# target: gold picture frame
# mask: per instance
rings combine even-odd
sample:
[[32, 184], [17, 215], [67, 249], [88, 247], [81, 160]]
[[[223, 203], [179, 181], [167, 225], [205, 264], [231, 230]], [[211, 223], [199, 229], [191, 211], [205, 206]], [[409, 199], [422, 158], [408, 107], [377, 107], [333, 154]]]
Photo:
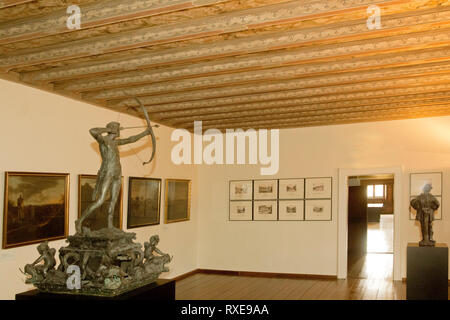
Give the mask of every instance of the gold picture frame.
[[[161, 190], [162, 180], [163, 179], [155, 178], [133, 177], [129, 177], [128, 194], [127, 229], [156, 225], [160, 225]], [[158, 185], [155, 191], [155, 185]], [[134, 193], [136, 197], [132, 197]]]
[[181, 179], [165, 179], [165, 224], [169, 223], [185, 221], [191, 220], [190, 219], [191, 187], [191, 180]]
[[[84, 174], [80, 174], [78, 177], [78, 218], [80, 218], [87, 204], [83, 205], [84, 202], [92, 202], [91, 198], [91, 194], [83, 195], [83, 180], [95, 180], [89, 184], [89, 188], [93, 188], [95, 186], [95, 182], [97, 178], [97, 175]], [[88, 219], [86, 219], [83, 226], [87, 225], [91, 230], [96, 230], [107, 227], [107, 213], [105, 213], [109, 202], [106, 200], [104, 204], [94, 212], [92, 214]], [[122, 184], [121, 185], [120, 195], [116, 208], [117, 213], [114, 219], [115, 224], [114, 226], [119, 229], [123, 229], [123, 176], [121, 179]], [[91, 220], [99, 216], [98, 212], [102, 213], [101, 221], [105, 223], [99, 226], [99, 222], [95, 223]], [[89, 225], [90, 222], [92, 225]], [[92, 229], [93, 224], [94, 226]]]
[[5, 249], [54, 240], [65, 239], [68, 235], [69, 199], [70, 177], [69, 173], [46, 173], [24, 172], [5, 172], [4, 212], [3, 221], [3, 237], [2, 248]]

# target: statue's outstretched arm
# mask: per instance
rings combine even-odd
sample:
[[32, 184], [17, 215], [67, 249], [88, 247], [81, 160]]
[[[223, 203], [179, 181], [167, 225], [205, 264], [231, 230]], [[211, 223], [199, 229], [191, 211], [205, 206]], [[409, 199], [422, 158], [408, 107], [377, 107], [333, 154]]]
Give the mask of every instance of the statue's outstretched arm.
[[132, 136], [129, 137], [124, 139], [118, 139], [117, 141], [119, 145], [123, 145], [131, 143], [133, 143], [146, 136], [150, 134], [149, 130], [147, 129], [145, 130], [139, 134]]

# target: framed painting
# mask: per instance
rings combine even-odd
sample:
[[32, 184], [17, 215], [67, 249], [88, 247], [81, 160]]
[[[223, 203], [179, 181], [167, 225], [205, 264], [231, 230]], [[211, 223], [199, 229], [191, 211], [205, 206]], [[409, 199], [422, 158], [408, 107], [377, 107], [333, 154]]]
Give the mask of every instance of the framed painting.
[[253, 212], [252, 214], [253, 206], [253, 202], [251, 201], [230, 201], [229, 210], [229, 220], [232, 221], [251, 221], [253, 217]]
[[257, 221], [274, 221], [278, 219], [278, 213], [277, 202], [276, 200], [274, 201], [254, 201], [253, 204], [254, 208], [253, 210], [254, 216], [254, 220]]
[[278, 196], [278, 181], [276, 180], [255, 180], [254, 183], [254, 199], [257, 200], [276, 200]]
[[253, 184], [252, 180], [241, 180], [237, 181], [230, 181], [229, 188], [229, 198], [231, 201], [240, 200], [252, 200], [253, 194]]
[[433, 172], [431, 173], [410, 173], [410, 196], [416, 196], [420, 195], [423, 191], [423, 187], [427, 184], [431, 184], [432, 188], [433, 189], [429, 192], [435, 196], [442, 196], [442, 172]]
[[331, 221], [332, 219], [331, 199], [322, 199], [320, 200], [305, 200], [305, 220], [310, 221]]
[[[442, 197], [440, 196], [435, 196], [438, 201], [440, 205], [438, 209], [434, 213], [434, 219], [437, 220], [442, 220]], [[409, 219], [411, 220], [415, 220], [417, 211], [409, 205], [410, 215]], [[415, 198], [415, 196], [411, 196], [413, 197], [410, 197], [410, 201]]]
[[304, 179], [280, 179], [279, 182], [279, 199], [304, 199]]
[[16, 172], [5, 172], [5, 179], [4, 215], [3, 226], [3, 249], [42, 242], [48, 240], [54, 240], [66, 238], [68, 234], [69, 194], [69, 173], [38, 173]]
[[305, 181], [305, 199], [330, 199], [332, 191], [332, 180], [331, 176], [326, 178], [307, 178]]
[[127, 225], [128, 229], [153, 225], [160, 224], [161, 186], [162, 180], [153, 178], [129, 177], [128, 196], [128, 202]]
[[[82, 217], [81, 216], [89, 205], [94, 202], [92, 198], [97, 178], [97, 175], [79, 175], [78, 184], [79, 189], [78, 192], [78, 218]], [[83, 226], [88, 228], [93, 231], [98, 229], [107, 228], [108, 209], [110, 204], [110, 194], [108, 193], [106, 200], [101, 207], [97, 209], [84, 221]], [[113, 217], [113, 224], [115, 228], [122, 229], [122, 221], [123, 211], [122, 207], [123, 203], [123, 177], [122, 180], [122, 185], [119, 198], [116, 204]]]
[[278, 205], [278, 212], [279, 210], [278, 217], [279, 215], [278, 220], [283, 221], [299, 221], [304, 220], [304, 201], [302, 200], [279, 200]]
[[165, 223], [170, 223], [184, 221], [188, 221], [190, 218], [190, 209], [191, 187], [191, 180], [173, 179], [166, 179], [165, 194]]

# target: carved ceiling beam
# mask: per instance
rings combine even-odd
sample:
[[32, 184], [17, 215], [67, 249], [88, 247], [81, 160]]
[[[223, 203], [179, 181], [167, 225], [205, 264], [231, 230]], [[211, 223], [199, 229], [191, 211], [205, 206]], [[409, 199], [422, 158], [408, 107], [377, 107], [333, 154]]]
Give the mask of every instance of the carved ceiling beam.
[[[437, 115], [450, 115], [450, 105], [425, 107], [416, 107], [404, 108], [397, 110], [387, 110], [367, 111], [351, 112], [338, 115], [333, 114], [329, 115], [325, 115], [301, 117], [292, 117], [288, 119], [276, 120], [268, 120], [244, 122], [235, 121], [227, 123], [221, 122], [214, 125], [203, 126], [203, 130], [215, 128], [219, 129], [236, 128], [258, 128], [265, 127], [274, 128], [291, 124], [297, 126], [302, 126], [302, 124], [307, 123], [321, 122], [323, 123], [332, 124], [340, 121], [370, 119], [369, 121], [373, 121], [375, 119], [404, 119], [410, 117], [424, 117]], [[192, 130], [193, 126], [193, 123], [185, 128]]]
[[189, 90], [201, 90], [210, 88], [211, 90], [231, 85], [236, 86], [246, 84], [253, 83], [253, 88], [259, 86], [261, 82], [272, 81], [270, 82], [285, 80], [289, 81], [301, 77], [298, 81], [299, 86], [295, 88], [308, 88], [373, 81], [423, 76], [439, 74], [445, 74], [450, 72], [450, 65], [448, 62], [429, 65], [421, 66], [394, 68], [361, 72], [342, 73], [328, 76], [302, 77], [301, 71], [302, 67], [288, 67], [277, 69], [272, 69], [256, 72], [228, 74], [224, 75], [190, 79], [165, 83], [159, 83], [148, 85], [98, 91], [88, 93], [81, 95], [88, 100], [104, 101], [114, 99], [122, 98], [126, 95], [137, 96], [181, 92], [185, 93]]
[[193, 124], [194, 121], [202, 120], [205, 127], [213, 127], [223, 123], [264, 121], [271, 120], [280, 120], [280, 123], [286, 119], [298, 117], [305, 117], [323, 115], [340, 115], [354, 112], [358, 112], [392, 110], [396, 110], [400, 111], [404, 109], [415, 107], [423, 107], [425, 111], [428, 107], [437, 106], [450, 106], [448, 98], [446, 99], [441, 99], [429, 100], [425, 102], [417, 101], [400, 104], [402, 103], [380, 104], [369, 106], [347, 107], [316, 109], [305, 111], [297, 107], [279, 109], [277, 113], [267, 113], [255, 111], [251, 112], [237, 112], [226, 116], [224, 115], [219, 119], [208, 120], [200, 118], [194, 120], [175, 123], [170, 123], [176, 127], [188, 127]]
[[[382, 30], [375, 30], [371, 31], [367, 29], [366, 20], [360, 20], [353, 24], [339, 24], [326, 27], [280, 32], [264, 35], [259, 35], [240, 39], [228, 40], [210, 44], [193, 45], [186, 47], [146, 53], [136, 55], [130, 58], [114, 59], [94, 62], [90, 62], [23, 73], [23, 80], [28, 82], [39, 81], [47, 82], [79, 77], [86, 77], [114, 72], [124, 72], [132, 70], [164, 65], [170, 65], [222, 57], [277, 50], [315, 44], [327, 48], [324, 44], [366, 38], [412, 33], [427, 30], [438, 24], [449, 24], [449, 11], [441, 9], [430, 10], [408, 13], [412, 16], [397, 15], [384, 17]], [[233, 68], [232, 59], [224, 60], [228, 69], [252, 68], [252, 65], [242, 67], [242, 64], [251, 64], [251, 60], [259, 56], [253, 55]], [[146, 72], [135, 73], [134, 82]], [[290, 62], [281, 60], [277, 64], [288, 63]], [[277, 62], [272, 61], [269, 66]], [[348, 37], [352, 34], [356, 37]], [[400, 42], [405, 40], [400, 38]], [[373, 40], [379, 42], [379, 39]]]
[[[280, 129], [297, 128], [308, 127], [323, 126], [338, 125], [362, 123], [369, 122], [386, 121], [401, 120], [422, 118], [429, 117], [450, 116], [449, 110], [445, 109], [441, 109], [443, 110], [428, 111], [426, 115], [422, 112], [409, 113], [403, 114], [394, 114], [387, 116], [370, 116], [365, 115], [356, 117], [345, 117], [341, 119], [327, 120], [309, 121], [305, 122], [281, 123], [274, 125], [269, 126], [264, 124], [256, 124], [251, 127], [238, 127], [230, 125], [229, 129], [235, 129], [240, 128], [245, 130], [251, 128], [256, 130], [259, 129]], [[193, 132], [193, 128], [188, 128], [189, 131]], [[203, 130], [212, 129], [214, 128], [203, 128]], [[221, 130], [224, 132], [224, 129]]]
[[[304, 88], [302, 79], [288, 80], [282, 82], [264, 83], [217, 88], [162, 95], [144, 96], [140, 99], [144, 105], [148, 106], [153, 105], [153, 109], [167, 111], [160, 105], [172, 103], [211, 99], [215, 105], [221, 105], [283, 99], [305, 97], [319, 95], [338, 94], [336, 93], [376, 90], [391, 88], [395, 88], [436, 84], [450, 82], [450, 74], [443, 74], [424, 77], [386, 80], [331, 86], [326, 87]], [[120, 102], [112, 100], [107, 102], [107, 106], [136, 106], [136, 100], [128, 98]], [[126, 93], [133, 97], [133, 93]]]
[[[295, 97], [295, 91], [292, 95], [280, 94], [273, 99], [265, 101], [258, 101], [247, 103], [241, 103], [237, 102], [225, 104], [216, 104], [214, 100], [205, 100], [154, 106], [148, 106], [147, 109], [153, 119], [164, 119], [169, 122], [171, 118], [182, 118], [180, 117], [208, 114], [233, 112], [241, 110], [276, 107], [279, 103], [280, 107], [285, 106], [302, 105], [348, 102], [362, 101], [369, 104], [371, 103], [368, 99], [378, 99], [381, 103], [393, 102], [383, 99], [392, 97], [407, 101], [426, 97], [428, 99], [445, 97], [450, 90], [450, 83], [445, 84], [437, 84], [400, 88], [387, 88], [379, 90], [375, 90], [331, 94], [319, 96], [306, 96], [299, 94], [300, 97]], [[119, 110], [123, 110], [127, 107], [118, 107], [116, 106], [112, 109]]]
[[183, 10], [199, 7], [206, 6], [228, 1], [227, 0], [140, 0], [114, 0], [110, 1], [98, 1], [94, 3], [80, 6], [81, 16], [81, 22], [80, 29], [71, 29], [67, 28], [66, 23], [69, 16], [65, 9], [47, 14], [11, 21], [0, 24], [0, 44], [4, 44], [32, 39], [63, 33], [86, 29], [108, 24], [168, 13]]
[[192, 116], [175, 119], [162, 118], [158, 120], [168, 123], [175, 127], [185, 127], [196, 121], [202, 121], [206, 125], [217, 123], [219, 121], [229, 122], [234, 121], [247, 121], [262, 119], [271, 119], [288, 118], [296, 115], [301, 116], [324, 114], [338, 114], [352, 111], [375, 110], [383, 110], [417, 106], [444, 105], [449, 105], [449, 94], [445, 98], [435, 99], [431, 99], [423, 101], [414, 100], [410, 101], [399, 101], [390, 97], [391, 103], [382, 103], [378, 100], [372, 99], [371, 104], [357, 103], [353, 101], [340, 102], [329, 104], [319, 104], [272, 108], [267, 109], [249, 110], [244, 109], [231, 113], [222, 113], [199, 116]]
[[31, 2], [36, 0], [0, 0], [0, 9], [1, 9], [17, 5], [19, 5]]

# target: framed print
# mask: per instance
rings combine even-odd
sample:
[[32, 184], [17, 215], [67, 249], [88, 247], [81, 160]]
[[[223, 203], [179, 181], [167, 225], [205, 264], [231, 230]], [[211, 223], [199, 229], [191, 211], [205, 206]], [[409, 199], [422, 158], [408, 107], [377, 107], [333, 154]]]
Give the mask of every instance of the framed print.
[[305, 199], [331, 199], [332, 179], [333, 178], [329, 177], [327, 178], [307, 178], [305, 181]]
[[[78, 195], [78, 218], [80, 218], [86, 209], [94, 200], [92, 199], [97, 179], [97, 175], [79, 175], [78, 188], [79, 186]], [[110, 193], [108, 192], [107, 198], [101, 207], [97, 208], [83, 223], [83, 227], [86, 227], [93, 231], [108, 227], [108, 210], [110, 203]], [[123, 177], [122, 179], [122, 186], [120, 192], [119, 198], [116, 204], [113, 219], [113, 224], [115, 228], [122, 229], [122, 217], [123, 211], [122, 207], [123, 203]]]
[[191, 185], [191, 180], [171, 179], [166, 179], [165, 196], [165, 223], [170, 223], [175, 222], [186, 221], [190, 219], [190, 207]]
[[433, 173], [410, 173], [410, 196], [417, 196], [421, 194], [423, 190], [423, 187], [427, 184], [432, 184], [432, 189], [430, 193], [436, 196], [442, 196], [442, 172], [435, 172]]
[[[434, 213], [434, 219], [437, 220], [442, 220], [442, 197], [440, 196], [435, 196], [437, 200], [438, 200], [440, 205], [438, 209]], [[411, 220], [415, 220], [416, 216], [416, 210], [410, 206], [409, 205], [410, 215], [409, 219]], [[412, 196], [410, 197], [410, 201], [416, 197]]]
[[305, 220], [312, 221], [332, 221], [331, 206], [331, 199], [322, 199], [320, 200], [305, 200]]
[[69, 174], [65, 173], [37, 173], [15, 172], [5, 172], [5, 179], [4, 215], [3, 226], [3, 249], [21, 246], [46, 241], [66, 238], [68, 234], [69, 180]]
[[257, 200], [276, 200], [278, 196], [278, 181], [276, 180], [254, 180], [254, 199]]
[[152, 225], [156, 225], [160, 223], [161, 186], [162, 180], [153, 178], [129, 177], [128, 196], [128, 202], [127, 225], [128, 229]]
[[253, 208], [253, 202], [251, 201], [230, 201], [229, 210], [229, 220], [232, 221], [251, 221], [253, 216], [252, 212]]
[[302, 200], [279, 200], [278, 205], [279, 216], [278, 220], [289, 221], [297, 221], [304, 220], [304, 201]]
[[304, 199], [304, 179], [280, 179], [279, 182], [279, 199]]
[[276, 200], [274, 201], [254, 201], [253, 204], [254, 207], [253, 212], [254, 216], [254, 220], [260, 220], [258, 221], [267, 220], [277, 220], [278, 217], [277, 202]]
[[252, 200], [253, 194], [253, 184], [252, 180], [242, 180], [238, 181], [230, 181], [229, 188], [229, 198], [231, 201], [238, 200]]

